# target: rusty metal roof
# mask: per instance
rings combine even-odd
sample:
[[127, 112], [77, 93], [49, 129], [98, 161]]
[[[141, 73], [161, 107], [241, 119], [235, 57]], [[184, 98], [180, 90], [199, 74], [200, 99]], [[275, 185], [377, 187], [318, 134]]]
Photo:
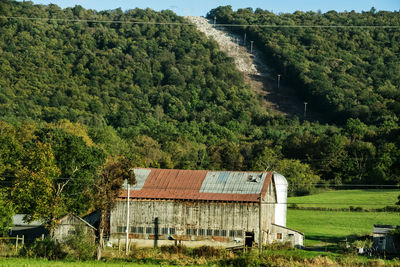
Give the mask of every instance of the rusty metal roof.
[[[130, 197], [138, 199], [169, 199], [192, 200], [238, 201], [245, 202], [257, 202], [260, 193], [265, 196], [272, 177], [272, 172], [244, 172], [222, 171], [192, 170], [160, 169], [135, 169], [137, 184], [130, 186]], [[126, 189], [121, 195], [122, 199], [127, 197]], [[126, 182], [123, 187], [127, 188]]]

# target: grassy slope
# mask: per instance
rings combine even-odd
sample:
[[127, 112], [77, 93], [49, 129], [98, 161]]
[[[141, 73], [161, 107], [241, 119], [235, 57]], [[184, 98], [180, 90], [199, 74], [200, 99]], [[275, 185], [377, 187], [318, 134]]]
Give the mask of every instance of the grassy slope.
[[[370, 235], [374, 224], [395, 224], [400, 225], [400, 214], [396, 213], [376, 212], [313, 211], [311, 210], [293, 210], [289, 209], [287, 222], [289, 227], [299, 230], [305, 233], [306, 237], [306, 245], [314, 245], [320, 243], [335, 243], [355, 235]], [[288, 203], [295, 203], [301, 206], [306, 206], [336, 208], [340, 208], [352, 206], [356, 207], [359, 206], [365, 208], [378, 208], [395, 204], [399, 190], [339, 190], [337, 191], [330, 191], [318, 194], [301, 197], [292, 197], [288, 199]]]
[[373, 189], [371, 190], [345, 190], [329, 191], [317, 194], [307, 196], [297, 197], [290, 197], [287, 203], [295, 203], [302, 207], [314, 207], [337, 208], [347, 208], [350, 206], [356, 207], [371, 208], [380, 208], [391, 205], [396, 205], [397, 197], [400, 193], [398, 189], [380, 190]]

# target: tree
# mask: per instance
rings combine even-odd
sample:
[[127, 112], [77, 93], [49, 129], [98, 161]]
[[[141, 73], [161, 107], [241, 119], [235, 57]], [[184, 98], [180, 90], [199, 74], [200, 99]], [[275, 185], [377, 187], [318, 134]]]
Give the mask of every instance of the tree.
[[277, 165], [276, 169], [280, 174], [284, 175], [288, 182], [289, 186], [289, 194], [294, 195], [303, 195], [310, 194], [313, 190], [315, 188], [315, 184], [319, 182], [320, 177], [314, 173], [308, 164], [303, 164], [298, 160], [294, 160], [282, 159]]
[[278, 153], [274, 150], [268, 147], [265, 147], [263, 151], [256, 157], [252, 167], [253, 170], [258, 171], [274, 171], [278, 164], [282, 156], [281, 155], [280, 150]]
[[14, 213], [14, 210], [10, 201], [7, 199], [6, 194], [3, 190], [0, 190], [0, 236], [4, 236], [8, 233], [11, 226], [12, 226], [13, 222], [12, 218]]
[[50, 143], [56, 164], [61, 173], [60, 178], [54, 182], [58, 184], [65, 184], [63, 191], [66, 202], [65, 202], [68, 212], [72, 212], [78, 214], [86, 212], [90, 207], [90, 190], [96, 178], [98, 169], [104, 161], [105, 155], [104, 151], [94, 146], [88, 146], [82, 137], [77, 136], [58, 128], [54, 129], [44, 128], [37, 132], [38, 138], [41, 142]]
[[128, 184], [132, 185], [136, 183], [135, 175], [133, 169], [133, 163], [129, 160], [123, 157], [118, 158], [111, 158], [103, 165], [98, 178], [94, 186], [93, 199], [95, 208], [100, 211], [99, 238], [97, 258], [101, 259], [101, 252], [104, 245], [103, 242], [104, 231], [106, 227], [106, 222], [111, 210], [115, 207], [118, 197], [121, 195], [123, 183], [126, 179]]
[[57, 219], [66, 213], [65, 200], [61, 194], [67, 182], [58, 185], [56, 182], [61, 173], [56, 165], [53, 153], [49, 144], [45, 144], [37, 142], [28, 147], [21, 168], [16, 171], [14, 185], [11, 193], [17, 209], [20, 212], [28, 214], [24, 219], [29, 222], [36, 220], [45, 221], [45, 226], [49, 231], [51, 236], [53, 236], [54, 230], [58, 223]]

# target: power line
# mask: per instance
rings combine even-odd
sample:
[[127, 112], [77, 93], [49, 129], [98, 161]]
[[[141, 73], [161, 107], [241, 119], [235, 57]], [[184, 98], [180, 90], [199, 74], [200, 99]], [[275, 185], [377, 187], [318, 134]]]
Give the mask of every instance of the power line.
[[[197, 26], [193, 23], [175, 22], [166, 22], [144, 21], [139, 21], [111, 20], [101, 20], [79, 19], [55, 18], [50, 18], [38, 17], [34, 18], [30, 17], [12, 16], [0, 16], [0, 18], [9, 19], [21, 20], [44, 21], [50, 21], [73, 22], [98, 23], [108, 23], [123, 24], [164, 25], [192, 26]], [[275, 28], [367, 28], [396, 29], [400, 29], [400, 25], [287, 25], [279, 24], [281, 25], [267, 24], [215, 24], [216, 27], [252, 27]]]

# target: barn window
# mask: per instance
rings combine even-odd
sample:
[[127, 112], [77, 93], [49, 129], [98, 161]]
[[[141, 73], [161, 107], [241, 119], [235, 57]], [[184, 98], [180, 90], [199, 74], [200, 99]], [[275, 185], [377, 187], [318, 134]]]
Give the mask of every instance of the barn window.
[[226, 236], [227, 235], [227, 231], [225, 230], [221, 230], [220, 232], [221, 236]]
[[161, 231], [162, 234], [168, 234], [168, 228], [162, 228]]
[[236, 236], [243, 236], [243, 234], [242, 230], [236, 230]]
[[199, 229], [199, 235], [201, 236], [205, 236], [206, 234], [206, 230], [204, 229]]
[[229, 237], [234, 237], [235, 236], [235, 232], [237, 231], [233, 230], [230, 230], [229, 233]]
[[137, 233], [139, 233], [143, 234], [144, 232], [144, 227], [140, 226], [138, 227], [137, 228]]
[[282, 233], [277, 233], [277, 239], [282, 239]]
[[137, 227], [136, 226], [132, 226], [131, 229], [131, 233], [137, 233]]
[[214, 236], [219, 236], [220, 234], [220, 230], [219, 229], [215, 229], [214, 232]]
[[212, 236], [213, 230], [211, 229], [207, 229], [207, 236]]
[[75, 235], [76, 233], [76, 231], [74, 230], [68, 230], [68, 235]]
[[151, 227], [146, 227], [146, 234], [152, 234], [153, 232], [153, 228]]
[[186, 230], [187, 235], [197, 235], [197, 229], [190, 229], [190, 228]]
[[170, 234], [174, 235], [175, 233], [175, 228], [169, 228], [169, 234]]
[[117, 226], [117, 231], [118, 233], [122, 233], [126, 232], [126, 226]]

